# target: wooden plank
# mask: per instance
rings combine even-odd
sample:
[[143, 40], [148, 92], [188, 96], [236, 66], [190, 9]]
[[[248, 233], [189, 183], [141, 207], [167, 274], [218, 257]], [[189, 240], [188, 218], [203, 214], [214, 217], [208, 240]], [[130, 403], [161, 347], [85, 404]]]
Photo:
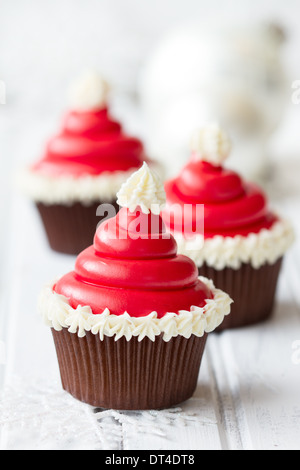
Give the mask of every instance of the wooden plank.
[[[273, 318], [264, 324], [224, 334], [215, 346], [214, 354], [222, 357], [222, 371], [218, 373], [218, 388], [222, 398], [221, 402], [224, 410], [226, 434], [229, 444], [228, 448], [238, 448], [239, 435], [243, 449], [263, 450], [268, 449], [298, 449], [300, 445], [299, 395], [300, 385], [299, 364], [297, 369], [291, 360], [293, 340], [300, 338], [299, 319], [299, 306], [295, 301], [287, 278], [288, 270], [288, 265], [281, 278], [281, 295], [276, 307]], [[227, 376], [227, 382], [222, 377]]]

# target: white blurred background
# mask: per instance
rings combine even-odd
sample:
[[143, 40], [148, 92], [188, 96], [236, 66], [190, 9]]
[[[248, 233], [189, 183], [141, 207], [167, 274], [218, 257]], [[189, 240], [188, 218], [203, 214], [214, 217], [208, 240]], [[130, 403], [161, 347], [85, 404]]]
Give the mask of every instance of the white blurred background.
[[[289, 89], [292, 82], [300, 77], [299, 49], [300, 41], [299, 16], [300, 8], [298, 0], [264, 0], [257, 2], [246, 0], [230, 0], [225, 2], [218, 0], [40, 0], [0, 0], [0, 79], [5, 80], [7, 91], [6, 105], [0, 107], [2, 130], [16, 132], [19, 127], [28, 130], [28, 141], [23, 143], [23, 148], [12, 152], [15, 158], [26, 161], [37, 157], [44, 139], [59, 126], [60, 114], [67, 105], [66, 92], [71, 80], [87, 67], [95, 67], [102, 72], [112, 84], [115, 94], [120, 97], [116, 111], [124, 121], [125, 126], [131, 131], [147, 137], [147, 143], [150, 139], [142, 119], [131, 111], [133, 106], [139, 110], [139, 87], [140, 75], [153, 51], [170, 31], [197, 22], [199, 31], [207, 24], [220, 22], [224, 25], [258, 24], [262, 22], [278, 22], [285, 32], [286, 38], [280, 53], [287, 75]], [[270, 143], [272, 158], [298, 157], [298, 137], [297, 126], [300, 116], [300, 107], [292, 105], [288, 94], [283, 118]], [[1, 152], [1, 159], [11, 158]]]
[[[35, 139], [30, 139], [19, 158], [29, 160], [37, 157], [44, 139], [58, 127], [60, 114], [67, 104], [66, 92], [71, 80], [87, 67], [96, 67], [109, 79], [115, 92], [121, 96], [123, 100], [134, 99], [133, 105], [138, 105], [140, 75], [153, 51], [170, 31], [197, 22], [200, 31], [207, 23], [240, 24], [270, 22], [278, 22], [286, 33], [286, 40], [280, 53], [290, 84], [300, 76], [300, 67], [298, 51], [300, 40], [299, 20], [300, 6], [298, 0], [264, 0], [257, 2], [246, 0], [231, 0], [224, 2], [217, 0], [87, 0], [0, 0], [0, 79], [5, 81], [7, 89], [7, 105], [0, 109], [1, 114], [5, 114], [7, 120], [13, 119], [12, 126], [33, 126], [36, 120]], [[288, 96], [282, 122], [271, 142], [272, 157], [283, 157], [298, 154], [298, 137], [295, 128], [300, 115], [300, 107], [292, 106]], [[118, 100], [118, 111], [128, 129], [140, 134], [146, 133], [147, 142], [151, 139], [141, 121], [129, 106], [121, 106]]]

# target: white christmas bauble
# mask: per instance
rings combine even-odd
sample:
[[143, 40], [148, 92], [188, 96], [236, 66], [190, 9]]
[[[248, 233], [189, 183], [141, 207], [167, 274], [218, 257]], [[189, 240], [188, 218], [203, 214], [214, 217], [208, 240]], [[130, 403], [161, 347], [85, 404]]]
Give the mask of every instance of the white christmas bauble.
[[229, 134], [233, 142], [233, 150], [228, 163], [232, 167], [252, 178], [260, 177], [267, 165], [266, 145], [271, 134], [278, 126], [287, 102], [288, 90], [285, 73], [281, 60], [281, 48], [283, 37], [280, 29], [272, 25], [238, 26], [192, 26], [179, 29], [166, 36], [146, 62], [141, 74], [139, 84], [140, 97], [147, 125], [146, 143], [150, 152], [166, 164], [170, 175], [179, 171], [189, 155], [191, 134], [195, 128], [202, 127], [207, 121], [218, 121]]

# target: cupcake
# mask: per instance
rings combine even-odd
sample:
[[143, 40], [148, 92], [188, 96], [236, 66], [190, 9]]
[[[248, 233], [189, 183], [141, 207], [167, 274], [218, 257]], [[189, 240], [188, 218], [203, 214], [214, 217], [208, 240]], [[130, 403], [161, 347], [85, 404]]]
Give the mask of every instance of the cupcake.
[[203, 277], [199, 278], [196, 265], [190, 258], [177, 254], [176, 240], [166, 230], [160, 214], [161, 208], [165, 201], [164, 189], [156, 174], [145, 164], [121, 186], [117, 200], [122, 208], [116, 216], [101, 223], [97, 229], [93, 245], [84, 250], [77, 258], [74, 270], [44, 288], [41, 293], [38, 310], [51, 328], [55, 344], [63, 388], [76, 398], [93, 406], [123, 410], [161, 409], [173, 406], [191, 397], [195, 389], [202, 357], [208, 333], [214, 330], [230, 312], [231, 299], [227, 294], [215, 288], [211, 281]]
[[[108, 216], [106, 209], [97, 213], [98, 205], [107, 203], [114, 207], [114, 214], [119, 210], [115, 196], [122, 183], [147, 160], [142, 142], [136, 138], [126, 135], [119, 123], [111, 117], [108, 107], [108, 85], [100, 76], [93, 72], [88, 72], [82, 76], [71, 86], [70, 95], [71, 107], [64, 117], [60, 131], [49, 140], [42, 158], [19, 175], [19, 183], [25, 193], [35, 202], [41, 217], [51, 248], [56, 251], [71, 254], [77, 254], [92, 243], [97, 223]], [[155, 164], [148, 160], [148, 164]]]
[[[196, 131], [192, 139], [192, 155], [180, 175], [166, 182], [165, 187], [167, 202], [163, 215], [164, 222], [175, 238], [178, 244], [178, 252], [191, 257], [198, 267], [199, 275], [210, 278], [221, 289], [228, 293], [233, 300], [231, 315], [227, 317], [218, 330], [244, 326], [266, 320], [271, 314], [273, 306], [278, 278], [284, 254], [293, 241], [294, 233], [290, 223], [272, 210], [263, 191], [256, 185], [243, 180], [237, 173], [222, 166], [230, 153], [231, 145], [229, 137], [217, 124], [210, 124]], [[185, 208], [185, 216], [181, 217]]]

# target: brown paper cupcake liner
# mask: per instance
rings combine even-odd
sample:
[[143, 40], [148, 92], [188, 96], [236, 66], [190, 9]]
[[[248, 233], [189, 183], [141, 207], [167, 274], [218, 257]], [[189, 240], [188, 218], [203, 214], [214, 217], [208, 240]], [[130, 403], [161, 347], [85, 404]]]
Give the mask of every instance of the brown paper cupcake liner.
[[216, 287], [226, 292], [232, 298], [234, 302], [231, 306], [231, 313], [224, 320], [222, 324], [218, 327], [216, 331], [221, 331], [232, 328], [236, 328], [258, 323], [267, 320], [272, 314], [274, 303], [277, 284], [282, 262], [282, 257], [272, 265], [266, 264], [257, 269], [253, 268], [250, 264], [242, 264], [240, 269], [225, 268], [222, 270], [217, 270], [205, 264], [198, 268], [199, 274], [213, 280]]
[[57, 354], [63, 388], [77, 399], [93, 406], [107, 409], [130, 410], [163, 409], [179, 404], [191, 397], [196, 389], [199, 371], [207, 336], [199, 337], [192, 335], [188, 340], [182, 336], [173, 337], [169, 342], [164, 341], [162, 335], [156, 337], [154, 343], [147, 337], [139, 342], [136, 336], [127, 341], [124, 336], [116, 341], [114, 337], [105, 336], [102, 342], [99, 336], [87, 331], [85, 336], [80, 338], [77, 334], [71, 333], [65, 328], [58, 332], [52, 328], [52, 332]]
[[[105, 216], [101, 217], [96, 215], [97, 208], [102, 203], [99, 201], [89, 205], [83, 205], [80, 201], [69, 206], [60, 204], [46, 205], [42, 203], [37, 203], [36, 205], [42, 220], [50, 247], [55, 251], [66, 254], [77, 255], [93, 243], [93, 240], [97, 226]], [[120, 210], [118, 205], [115, 201], [110, 203], [114, 206], [116, 213]]]

